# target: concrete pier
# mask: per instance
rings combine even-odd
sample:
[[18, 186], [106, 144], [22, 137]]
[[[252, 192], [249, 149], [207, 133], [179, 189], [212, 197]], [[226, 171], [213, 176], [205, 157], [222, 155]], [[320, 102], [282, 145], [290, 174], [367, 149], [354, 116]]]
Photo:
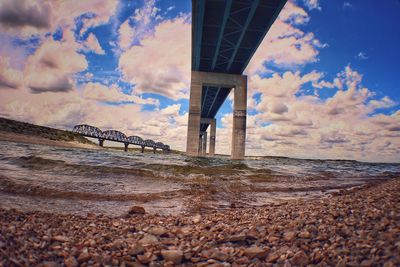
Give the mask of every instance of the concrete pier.
[[127, 152], [128, 151], [128, 147], [129, 143], [124, 143], [124, 151]]
[[102, 147], [103, 147], [104, 141], [104, 139], [98, 139], [99, 143], [99, 146]]
[[209, 154], [210, 156], [214, 156], [215, 155], [215, 151], [216, 133], [216, 119], [212, 119], [210, 125], [210, 137], [209, 150]]
[[218, 88], [234, 88], [234, 108], [233, 119], [232, 142], [232, 159], [243, 159], [245, 154], [246, 123], [247, 109], [247, 76], [242, 75], [207, 72], [192, 71], [191, 76], [191, 83], [189, 108], [188, 125], [187, 144], [186, 151], [188, 156], [201, 156], [206, 154], [206, 142], [201, 141], [201, 136], [208, 135], [200, 132], [200, 124], [205, 123], [211, 126], [210, 133], [210, 155], [215, 155], [215, 145], [216, 125], [215, 118], [202, 117], [202, 94], [203, 86], [214, 86]]
[[207, 132], [204, 132], [202, 138], [202, 154], [200, 155], [205, 156], [206, 156], [207, 152], [206, 153], [207, 147]]

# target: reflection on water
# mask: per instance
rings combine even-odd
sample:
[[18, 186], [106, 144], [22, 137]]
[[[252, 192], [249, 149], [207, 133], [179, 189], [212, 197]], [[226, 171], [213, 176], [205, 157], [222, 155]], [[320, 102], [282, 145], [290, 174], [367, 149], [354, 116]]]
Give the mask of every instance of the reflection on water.
[[190, 158], [183, 155], [128, 152], [108, 149], [98, 150], [64, 148], [0, 141], [0, 202], [3, 207], [11, 207], [26, 210], [41, 210], [84, 214], [88, 212], [105, 213], [111, 215], [119, 215], [124, 213], [133, 205], [141, 205], [151, 212], [162, 213], [174, 213], [182, 211], [195, 211], [199, 209], [224, 208], [231, 206], [261, 205], [281, 199], [304, 197], [320, 197], [330, 190], [360, 185], [368, 182], [384, 180], [400, 176], [400, 164], [363, 163], [354, 161], [306, 160], [283, 158], [258, 158], [241, 161], [232, 161], [227, 158]]

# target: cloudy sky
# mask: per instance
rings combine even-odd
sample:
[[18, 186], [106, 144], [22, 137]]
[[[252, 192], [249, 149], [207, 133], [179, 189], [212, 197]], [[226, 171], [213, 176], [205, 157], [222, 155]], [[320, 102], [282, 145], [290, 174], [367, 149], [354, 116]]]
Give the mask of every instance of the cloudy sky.
[[[173, 149], [185, 150], [191, 59], [191, 0], [138, 0], [126, 1], [96, 0], [86, 1], [0, 0], [0, 116], [69, 130], [76, 124], [85, 123], [97, 126], [102, 129], [117, 129], [129, 135], [137, 135], [170, 144]], [[377, 5], [375, 0], [289, 0], [245, 71], [249, 80], [246, 155], [270, 155], [309, 158], [332, 158], [400, 162], [400, 157], [400, 53], [398, 45], [400, 41], [400, 0], [387, 0]], [[217, 153], [229, 153], [232, 117], [232, 103], [229, 97], [217, 116]]]

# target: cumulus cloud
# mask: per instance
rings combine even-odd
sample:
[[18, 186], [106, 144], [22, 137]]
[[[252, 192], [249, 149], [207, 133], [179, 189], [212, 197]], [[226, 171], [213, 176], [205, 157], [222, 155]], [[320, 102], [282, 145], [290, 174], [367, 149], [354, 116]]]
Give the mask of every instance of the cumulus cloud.
[[82, 91], [84, 98], [97, 101], [104, 102], [132, 102], [138, 104], [147, 104], [159, 106], [159, 100], [151, 98], [144, 99], [138, 96], [126, 94], [124, 94], [120, 88], [115, 84], [109, 87], [99, 83], [93, 83], [91, 82], [84, 85]]
[[34, 2], [34, 3], [24, 0], [19, 1], [9, 0], [4, 0], [0, 5], [0, 25], [6, 29], [13, 28], [27, 28], [46, 29], [50, 27], [50, 17], [49, 15], [51, 11], [49, 4], [41, 2]]
[[140, 93], [146, 92], [159, 94], [175, 100], [184, 98], [188, 98], [188, 89], [190, 78], [190, 25], [186, 21], [188, 17], [184, 16], [171, 20], [166, 20], [159, 24], [155, 29], [154, 34], [143, 39], [140, 46], [134, 46], [121, 54], [119, 62], [119, 67], [125, 79], [135, 85], [135, 92]]
[[[323, 81], [329, 84], [328, 90], [334, 90], [334, 94], [326, 99], [311, 95], [304, 95], [300, 93], [304, 87], [311, 87], [315, 84], [320, 84], [323, 75], [315, 71], [303, 75], [298, 72], [286, 72], [282, 75], [276, 74], [265, 78], [255, 75], [249, 82], [254, 89], [260, 99], [256, 107], [257, 112], [248, 123], [253, 125], [248, 128], [247, 141], [249, 145], [248, 153], [262, 155], [264, 150], [273, 155], [324, 158], [344, 158], [375, 161], [399, 161], [400, 137], [399, 111], [391, 115], [374, 115], [378, 109], [392, 108], [397, 104], [387, 96], [377, 99], [374, 92], [362, 85], [362, 75], [348, 66], [339, 72], [332, 82]], [[384, 144], [389, 144], [390, 149], [386, 149]], [[265, 140], [261, 144], [258, 140]]]
[[9, 62], [9, 58], [7, 57], [0, 57], [0, 90], [3, 89], [16, 89], [22, 85], [23, 79], [22, 72], [11, 67]]
[[86, 30], [91, 27], [99, 25], [108, 21], [110, 17], [115, 13], [118, 2], [105, 0], [81, 1], [70, 1], [30, 0], [32, 1], [24, 0], [17, 1], [9, 0], [5, 0], [0, 3], [0, 28], [3, 30], [21, 37], [26, 38], [33, 35], [42, 34], [53, 32], [59, 27], [66, 29], [71, 29], [75, 24], [75, 19], [82, 14], [92, 14], [91, 18], [86, 18], [83, 27]]
[[159, 14], [160, 9], [156, 7], [156, 0], [148, 0], [150, 1], [145, 1], [144, 5], [140, 8], [135, 9], [132, 15], [124, 22], [120, 26], [118, 30], [119, 36], [119, 47], [123, 50], [130, 48], [131, 44], [136, 45], [140, 44], [143, 38], [150, 35], [153, 31], [157, 21], [163, 18]]
[[73, 89], [74, 83], [72, 76], [75, 73], [85, 70], [88, 65], [85, 57], [77, 52], [78, 44], [70, 40], [67, 33], [62, 41], [55, 41], [51, 39], [46, 40], [34, 53], [34, 54], [27, 58], [26, 65], [24, 72], [24, 80], [26, 84], [33, 92], [38, 93], [49, 91], [58, 92], [65, 92]]
[[105, 52], [101, 46], [96, 36], [92, 33], [90, 33], [84, 45], [86, 50], [93, 52], [97, 54], [104, 55], [105, 53]]
[[308, 22], [310, 18], [306, 11], [290, 0], [285, 6], [277, 19], [260, 45], [245, 71], [248, 75], [252, 75], [256, 73], [262, 73], [266, 72], [265, 63], [272, 63], [284, 68], [302, 65], [308, 63], [314, 62], [318, 60], [319, 50], [327, 45], [322, 43], [316, 38], [312, 32], [306, 33], [298, 27]]
[[308, 8], [310, 10], [314, 9], [321, 10], [321, 8], [319, 4], [319, 0], [303, 0], [304, 3]]

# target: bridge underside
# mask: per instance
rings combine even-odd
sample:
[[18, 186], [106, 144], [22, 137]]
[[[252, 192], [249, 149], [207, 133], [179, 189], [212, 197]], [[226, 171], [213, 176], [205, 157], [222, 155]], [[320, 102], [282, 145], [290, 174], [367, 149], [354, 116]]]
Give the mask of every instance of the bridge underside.
[[[283, 7], [287, 0], [192, 0], [192, 73], [196, 72], [207, 73], [213, 73], [241, 75], [250, 61], [256, 50]], [[200, 113], [200, 118], [213, 119], [222, 105], [232, 88], [226, 84], [213, 84], [201, 83], [201, 96], [197, 101], [201, 99], [199, 110], [193, 110]], [[199, 128], [199, 138], [201, 139], [209, 124], [203, 121]], [[205, 154], [199, 148], [197, 155]], [[193, 153], [189, 153], [189, 148], [187, 148], [188, 155], [193, 155]], [[202, 145], [197, 145], [200, 147], [206, 147]], [[191, 89], [193, 89], [193, 83]]]

